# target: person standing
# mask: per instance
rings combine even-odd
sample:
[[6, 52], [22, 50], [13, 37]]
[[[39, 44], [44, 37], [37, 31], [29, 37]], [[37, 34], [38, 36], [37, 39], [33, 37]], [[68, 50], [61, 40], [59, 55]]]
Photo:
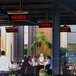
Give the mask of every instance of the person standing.
[[1, 51], [0, 64], [0, 71], [10, 71], [8, 70], [12, 68], [12, 64], [10, 59], [9, 58], [5, 56], [5, 51]]

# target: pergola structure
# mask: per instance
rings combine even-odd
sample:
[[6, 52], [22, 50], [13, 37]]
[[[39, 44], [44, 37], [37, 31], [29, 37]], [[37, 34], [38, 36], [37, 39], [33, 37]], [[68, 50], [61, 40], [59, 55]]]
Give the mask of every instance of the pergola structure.
[[[30, 19], [31, 22], [29, 23], [34, 22], [32, 23], [37, 23], [38, 20], [44, 20], [48, 18], [48, 20], [53, 20], [53, 49], [52, 53], [53, 57], [53, 74], [60, 74], [60, 30], [59, 32], [60, 28], [60, 25], [64, 24], [68, 25], [72, 25], [74, 24], [75, 26], [76, 22], [76, 0], [22, 0], [21, 3], [21, 9], [23, 10], [27, 10], [29, 11]], [[19, 0], [0, 0], [0, 24], [9, 24], [10, 22], [8, 18], [7, 11], [13, 11], [18, 10], [20, 9], [19, 4]]]
[[[46, 19], [47, 17], [47, 12], [48, 14], [48, 19], [52, 20], [50, 19], [52, 19], [53, 11], [53, 4], [54, 0], [35, 0], [34, 1], [30, 0], [22, 0], [21, 7], [22, 5], [22, 10], [28, 10], [29, 11], [30, 19], [31, 21], [36, 22], [38, 21], [36, 20], [42, 19]], [[61, 9], [60, 10], [60, 24], [64, 24], [64, 19], [66, 22], [66, 24], [75, 24], [76, 14], [75, 16], [76, 12], [76, 7], [75, 9], [76, 5], [76, 1], [74, 0], [68, 0], [70, 1], [66, 0], [56, 0], [54, 1], [58, 1], [55, 3], [59, 3], [57, 4], [60, 5]], [[20, 0], [9, 0], [11, 1], [7, 0], [6, 1], [4, 0], [0, 0], [0, 20], [4, 20], [8, 19], [8, 15], [4, 15], [6, 14], [6, 11], [13, 11], [20, 10], [20, 5], [19, 4]]]

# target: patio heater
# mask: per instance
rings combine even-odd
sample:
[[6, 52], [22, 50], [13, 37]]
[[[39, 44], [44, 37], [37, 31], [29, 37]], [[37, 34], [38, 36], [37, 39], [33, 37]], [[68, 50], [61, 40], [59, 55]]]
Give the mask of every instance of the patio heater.
[[44, 20], [38, 20], [39, 29], [40, 28], [51, 28], [52, 26], [53, 20], [49, 20], [48, 17], [48, 12], [47, 10], [46, 19]]
[[71, 30], [70, 26], [66, 25], [66, 21], [64, 19], [64, 25], [60, 25], [60, 32], [71, 32]]
[[60, 26], [60, 32], [71, 32], [71, 30], [70, 26], [67, 26], [63, 25], [65, 26]]

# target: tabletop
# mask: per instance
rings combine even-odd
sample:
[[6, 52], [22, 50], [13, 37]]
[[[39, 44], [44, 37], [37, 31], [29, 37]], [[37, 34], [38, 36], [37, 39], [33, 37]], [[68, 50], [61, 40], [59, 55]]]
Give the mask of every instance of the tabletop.
[[17, 67], [19, 68], [13, 68], [9, 70], [11, 71], [17, 71], [21, 69], [21, 67]]

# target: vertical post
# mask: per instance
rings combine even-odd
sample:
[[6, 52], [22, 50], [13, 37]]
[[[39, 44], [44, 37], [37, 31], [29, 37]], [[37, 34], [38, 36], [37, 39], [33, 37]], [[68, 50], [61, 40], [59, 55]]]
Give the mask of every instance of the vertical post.
[[32, 36], [32, 26], [28, 26], [28, 46], [27, 55], [30, 56], [31, 56], [30, 45], [31, 47], [32, 38], [31, 40]]
[[24, 26], [20, 26], [16, 28], [18, 28], [18, 33], [15, 33], [14, 36], [14, 61], [17, 62], [21, 60], [23, 56], [24, 50]]
[[60, 8], [58, 2], [57, 4], [57, 0], [53, 0], [53, 53], [52, 51], [53, 55], [53, 74], [55, 75], [56, 73], [56, 75], [60, 74], [60, 17], [59, 19], [60, 12]]
[[19, 50], [19, 60], [21, 60], [23, 58], [24, 54], [24, 26], [19, 26], [18, 29], [18, 41], [19, 39], [18, 43], [19, 42], [18, 46]]
[[[34, 28], [32, 28], [33, 32], [32, 35], [33, 33], [32, 38], [32, 42], [35, 41], [35, 37], [34, 36], [36, 32], [36, 27], [35, 26], [31, 26]], [[36, 55], [36, 44], [35, 44], [33, 49], [32, 52], [32, 56]]]
[[13, 49], [14, 47], [14, 57], [13, 58], [14, 62], [17, 62], [18, 58], [17, 60], [18, 54], [18, 33], [14, 33], [14, 42], [13, 47], [14, 45]]
[[34, 47], [32, 51], [30, 51], [30, 48], [33, 41], [35, 41], [34, 34], [35, 36], [36, 27], [34, 26], [29, 26], [28, 29], [29, 30], [28, 33], [28, 51], [27, 52], [28, 56], [32, 56], [36, 54], [36, 44]]

